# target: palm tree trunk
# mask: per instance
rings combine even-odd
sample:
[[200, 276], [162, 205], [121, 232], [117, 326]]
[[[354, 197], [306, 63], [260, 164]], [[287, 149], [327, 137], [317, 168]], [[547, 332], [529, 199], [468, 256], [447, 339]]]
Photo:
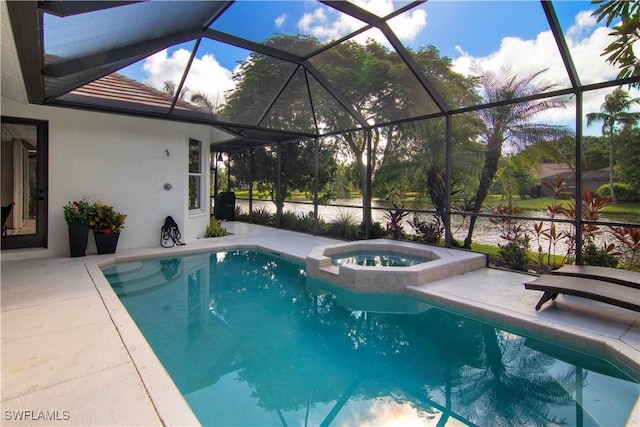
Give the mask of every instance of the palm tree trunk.
[[[485, 160], [481, 175], [480, 181], [477, 189], [472, 208], [472, 212], [476, 213], [480, 212], [483, 203], [486, 198], [498, 168], [499, 160], [501, 156], [501, 150], [502, 146], [500, 142], [493, 138], [487, 145], [485, 153]], [[470, 249], [472, 241], [472, 237], [475, 226], [477, 220], [477, 216], [472, 216], [470, 220], [468, 232], [463, 248]]]
[[446, 228], [445, 232], [451, 234], [451, 227], [449, 221], [445, 221], [443, 212], [446, 210], [446, 194], [445, 171], [434, 167], [427, 169], [427, 187], [429, 196], [435, 208], [438, 213], [435, 214], [445, 226]]

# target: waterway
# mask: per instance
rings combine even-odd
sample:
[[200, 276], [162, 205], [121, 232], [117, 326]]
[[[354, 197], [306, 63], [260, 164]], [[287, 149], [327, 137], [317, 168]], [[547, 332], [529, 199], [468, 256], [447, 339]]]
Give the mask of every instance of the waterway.
[[[541, 221], [519, 221], [522, 226], [522, 230], [530, 237], [530, 247], [534, 252], [540, 246], [544, 252], [559, 255], [565, 255], [568, 248], [566, 235], [572, 232], [573, 225], [565, 223], [546, 221], [541, 228], [548, 230], [554, 225], [557, 239], [550, 239], [535, 231], [534, 226]], [[318, 205], [318, 215], [324, 221], [328, 223], [349, 216], [354, 223], [359, 224], [362, 220], [362, 198], [357, 198], [335, 200], [333, 204], [338, 206]], [[501, 237], [501, 228], [486, 218], [479, 218], [474, 229], [473, 242], [492, 245], [504, 245], [507, 241]], [[455, 214], [452, 218], [452, 232], [455, 239], [463, 241], [468, 231], [469, 219]], [[378, 222], [384, 226], [389, 221], [384, 217], [389, 205], [373, 199], [372, 204], [372, 216], [374, 222]], [[285, 202], [284, 212], [292, 212], [298, 215], [306, 215], [314, 210], [314, 204]], [[615, 238], [608, 227], [600, 226], [596, 235], [596, 244], [600, 246], [616, 242]], [[604, 222], [631, 223], [640, 223], [640, 218], [630, 215], [618, 215], [609, 217], [603, 216], [599, 219]], [[253, 210], [264, 209], [275, 214], [275, 205], [272, 201], [253, 200]], [[520, 215], [538, 218], [548, 218], [547, 214], [542, 211], [525, 211]], [[249, 206], [248, 200], [238, 199], [236, 203], [244, 212], [248, 212]], [[414, 217], [410, 214], [404, 221], [403, 225], [405, 233], [415, 234], [407, 221]], [[429, 218], [431, 214], [420, 214], [422, 218]]]

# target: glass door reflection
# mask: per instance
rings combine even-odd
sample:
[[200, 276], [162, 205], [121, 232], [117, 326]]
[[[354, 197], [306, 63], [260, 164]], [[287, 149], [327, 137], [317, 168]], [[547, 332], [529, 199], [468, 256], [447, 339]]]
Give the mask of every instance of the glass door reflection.
[[14, 118], [2, 117], [1, 171], [1, 197], [0, 204], [2, 208], [2, 249], [29, 247], [41, 247], [46, 246], [46, 175], [46, 155], [47, 149], [46, 122]]

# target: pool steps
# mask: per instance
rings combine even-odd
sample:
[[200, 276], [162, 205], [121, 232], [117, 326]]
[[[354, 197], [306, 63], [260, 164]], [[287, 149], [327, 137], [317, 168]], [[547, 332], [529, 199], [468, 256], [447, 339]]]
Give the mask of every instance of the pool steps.
[[105, 276], [110, 282], [117, 295], [133, 295], [142, 293], [168, 285], [177, 277], [181, 274], [182, 268], [178, 258], [166, 262], [161, 261], [163, 260], [148, 261], [144, 263], [139, 261], [113, 265], [104, 269]]

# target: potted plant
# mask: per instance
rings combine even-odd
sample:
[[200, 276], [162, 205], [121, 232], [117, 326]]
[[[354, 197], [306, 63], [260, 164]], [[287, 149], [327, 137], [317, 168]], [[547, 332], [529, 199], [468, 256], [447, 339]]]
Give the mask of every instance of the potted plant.
[[75, 257], [86, 256], [86, 252], [88, 240], [89, 226], [89, 222], [92, 215], [93, 206], [85, 198], [79, 199], [81, 200], [68, 202], [63, 207], [64, 218], [68, 225], [70, 252], [70, 257]]
[[115, 253], [120, 232], [124, 227], [124, 223], [127, 215], [115, 211], [113, 207], [100, 202], [96, 202], [93, 207], [92, 217], [90, 221], [90, 226], [93, 231], [98, 254], [106, 254]]

